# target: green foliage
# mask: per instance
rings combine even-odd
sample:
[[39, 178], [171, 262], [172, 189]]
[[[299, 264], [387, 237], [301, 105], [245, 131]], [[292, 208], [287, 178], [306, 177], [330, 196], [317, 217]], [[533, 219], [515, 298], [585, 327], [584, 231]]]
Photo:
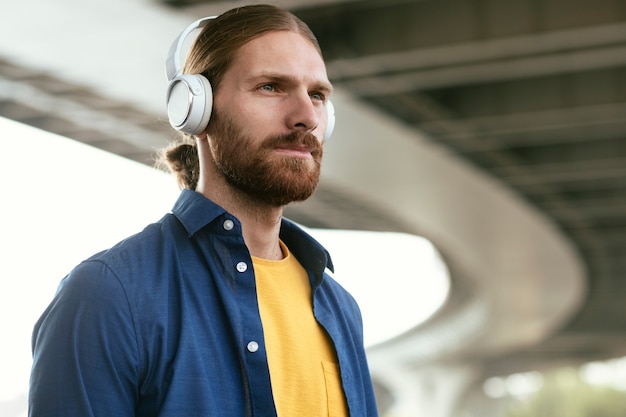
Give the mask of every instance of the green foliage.
[[509, 417], [626, 417], [626, 392], [616, 390], [609, 387], [591, 385], [581, 380], [576, 369], [563, 369], [558, 371], [544, 375], [544, 383], [541, 389], [526, 399], [516, 401], [510, 408], [505, 416]]

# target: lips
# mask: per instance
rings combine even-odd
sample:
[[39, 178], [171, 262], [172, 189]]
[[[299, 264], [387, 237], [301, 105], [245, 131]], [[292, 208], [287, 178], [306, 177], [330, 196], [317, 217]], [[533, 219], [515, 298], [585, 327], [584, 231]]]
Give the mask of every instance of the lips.
[[275, 148], [275, 149], [291, 151], [305, 153], [312, 153], [313, 151], [310, 147], [303, 145], [286, 144], [281, 146], [280, 145]]

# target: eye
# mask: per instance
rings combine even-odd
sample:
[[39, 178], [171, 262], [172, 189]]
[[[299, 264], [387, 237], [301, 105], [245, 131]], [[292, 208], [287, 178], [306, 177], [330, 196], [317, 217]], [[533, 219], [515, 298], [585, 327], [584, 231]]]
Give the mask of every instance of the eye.
[[276, 88], [274, 84], [264, 84], [260, 86], [259, 89], [265, 91], [272, 92], [276, 90]]
[[310, 96], [312, 99], [321, 101], [325, 101], [325, 95], [321, 93], [317, 92], [314, 92], [310, 94]]

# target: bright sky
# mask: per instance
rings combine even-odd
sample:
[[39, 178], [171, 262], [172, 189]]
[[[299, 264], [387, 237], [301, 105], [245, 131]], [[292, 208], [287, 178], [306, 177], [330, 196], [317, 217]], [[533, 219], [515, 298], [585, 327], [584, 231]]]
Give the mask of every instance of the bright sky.
[[[1, 183], [4, 196], [0, 211], [0, 237], [3, 278], [0, 293], [0, 322], [3, 344], [0, 366], [0, 415], [4, 417], [26, 417], [25, 400], [31, 361], [30, 338], [33, 325], [52, 297], [60, 280], [76, 264], [97, 251], [104, 249], [160, 218], [170, 210], [179, 193], [174, 180], [171, 176], [146, 166], [0, 117], [4, 160], [0, 167]], [[361, 306], [365, 325], [366, 345], [370, 346], [404, 332], [430, 317], [444, 302], [449, 290], [447, 271], [437, 252], [427, 240], [407, 234], [310, 230], [315, 237], [330, 250], [335, 264], [335, 278], [353, 294]]]

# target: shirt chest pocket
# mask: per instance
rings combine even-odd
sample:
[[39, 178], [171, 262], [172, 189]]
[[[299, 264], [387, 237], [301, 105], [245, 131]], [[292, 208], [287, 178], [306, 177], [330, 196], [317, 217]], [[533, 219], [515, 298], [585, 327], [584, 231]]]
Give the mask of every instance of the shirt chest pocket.
[[326, 389], [328, 412], [328, 417], [348, 417], [348, 414], [345, 397], [342, 386], [340, 373], [338, 365], [332, 362], [322, 361], [322, 365]]

